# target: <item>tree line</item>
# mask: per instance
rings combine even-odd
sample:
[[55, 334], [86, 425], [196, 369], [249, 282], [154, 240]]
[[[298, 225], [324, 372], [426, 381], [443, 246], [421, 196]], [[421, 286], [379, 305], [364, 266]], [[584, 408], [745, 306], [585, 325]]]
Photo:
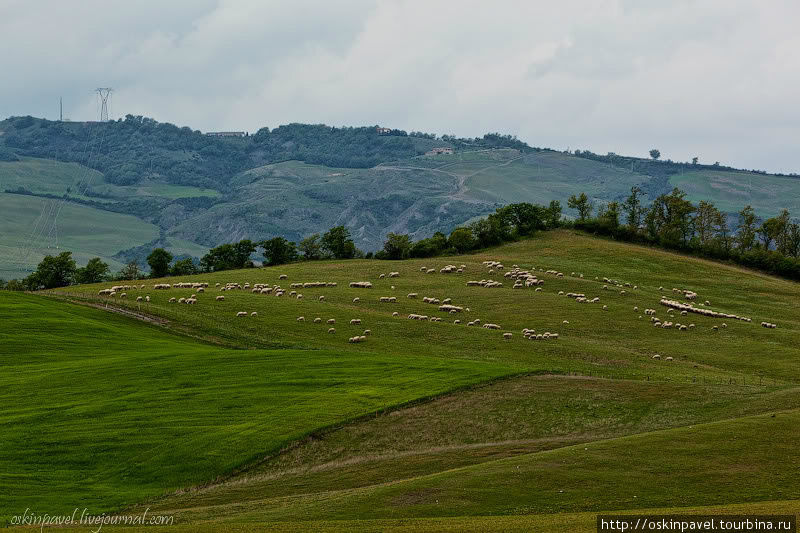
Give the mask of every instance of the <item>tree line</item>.
[[622, 202], [609, 202], [598, 207], [596, 215], [593, 202], [584, 194], [570, 196], [567, 207], [575, 210], [578, 216], [572, 225], [576, 228], [595, 234], [609, 236], [619, 240], [653, 245], [713, 259], [727, 261], [791, 279], [800, 280], [800, 225], [785, 208], [775, 217], [760, 219], [749, 204], [735, 215], [735, 224], [731, 225], [728, 215], [720, 211], [711, 201], [701, 201], [695, 205], [686, 198], [686, 193], [678, 188], [660, 195], [647, 207], [643, 204], [641, 188], [633, 187], [628, 197]]
[[611, 201], [595, 209], [594, 202], [584, 193], [570, 196], [566, 205], [578, 215], [573, 221], [563, 219], [561, 202], [551, 201], [547, 206], [525, 202], [506, 205], [484, 218], [454, 229], [447, 235], [441, 232], [416, 241], [408, 234], [389, 233], [381, 251], [365, 253], [356, 247], [348, 229], [341, 225], [309, 236], [297, 243], [280, 236], [261, 241], [245, 240], [223, 244], [211, 249], [197, 262], [191, 258], [176, 259], [165, 248], [154, 248], [146, 259], [151, 273], [145, 274], [134, 260], [113, 276], [107, 264], [96, 258], [90, 260], [85, 267], [78, 268], [69, 251], [45, 257], [34, 272], [23, 280], [0, 281], [0, 288], [15, 290], [32, 290], [65, 286], [70, 284], [186, 275], [256, 267], [252, 257], [260, 252], [263, 266], [272, 266], [301, 261], [365, 258], [369, 259], [396, 260], [463, 254], [531, 236], [536, 232], [568, 227], [629, 242], [653, 245], [718, 260], [729, 261], [791, 279], [800, 280], [800, 226], [785, 209], [775, 217], [760, 219], [749, 204], [739, 212], [735, 228], [730, 226], [728, 216], [706, 200], [695, 205], [687, 199], [685, 191], [675, 188], [668, 194], [661, 194], [649, 205], [644, 205], [642, 189], [635, 185], [623, 202]]

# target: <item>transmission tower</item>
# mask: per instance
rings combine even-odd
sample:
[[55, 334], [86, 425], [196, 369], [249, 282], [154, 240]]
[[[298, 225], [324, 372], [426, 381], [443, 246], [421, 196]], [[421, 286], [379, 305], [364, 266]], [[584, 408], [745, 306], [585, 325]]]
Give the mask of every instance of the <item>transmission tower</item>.
[[104, 88], [97, 88], [96, 90], [100, 106], [100, 114], [99, 119], [101, 122], [105, 122], [109, 120], [109, 106], [113, 89], [109, 87]]

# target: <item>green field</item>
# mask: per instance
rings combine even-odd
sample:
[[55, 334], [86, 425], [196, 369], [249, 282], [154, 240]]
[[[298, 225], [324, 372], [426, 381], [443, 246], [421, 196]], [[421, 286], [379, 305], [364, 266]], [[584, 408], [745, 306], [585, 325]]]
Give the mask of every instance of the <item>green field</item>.
[[[55, 511], [75, 506], [172, 515], [177, 524], [163, 530], [198, 531], [302, 530], [509, 531], [591, 531], [598, 511], [797, 512], [800, 508], [800, 455], [795, 451], [800, 411], [800, 285], [734, 267], [561, 230], [468, 256], [389, 262], [359, 260], [306, 263], [163, 280], [208, 282], [205, 292], [189, 289], [152, 290], [155, 279], [121, 297], [97, 296], [108, 284], [72, 287], [37, 296], [2, 295], [0, 342], [3, 363], [15, 369], [2, 378], [3, 424], [14, 437], [0, 445], [1, 483], [15, 489], [0, 499], [5, 518], [27, 506]], [[753, 318], [753, 323], [677, 313], [669, 320], [696, 325], [688, 331], [655, 328], [642, 310], [653, 307], [662, 319], [667, 316], [659, 297], [679, 298], [672, 288], [691, 289], [712, 309]], [[535, 271], [545, 282], [541, 290], [513, 288], [504, 275], [514, 264]], [[226, 282], [279, 284], [288, 290], [283, 297], [215, 287]], [[451, 299], [465, 311], [451, 316], [421, 301], [423, 296]], [[92, 308], [88, 304], [152, 316], [156, 326]], [[295, 289], [303, 298], [289, 296], [291, 282], [336, 281], [337, 287]], [[520, 334], [524, 327], [561, 334], [558, 340], [529, 341]], [[467, 279], [502, 279], [503, 288], [467, 287]], [[581, 304], [558, 291], [598, 296], [598, 304]], [[463, 325], [476, 318], [502, 326], [499, 331]], [[407, 319], [409, 312], [441, 317], [442, 323]], [[506, 269], [490, 274], [484, 260], [501, 260]], [[464, 273], [439, 274], [445, 264], [465, 265]], [[192, 294], [199, 300], [192, 306], [167, 301]], [[373, 289], [349, 288], [349, 281], [371, 280]], [[367, 328], [372, 332], [362, 344], [347, 343]], [[758, 326], [764, 320], [779, 324], [776, 330]], [[396, 303], [380, 303], [382, 296], [396, 296]], [[258, 316], [236, 317], [241, 310]], [[379, 278], [393, 270], [401, 276]]]
[[784, 208], [793, 213], [800, 212], [800, 196], [797, 192], [800, 185], [800, 178], [796, 178], [757, 174], [743, 171], [698, 171], [671, 176], [670, 182], [673, 186], [678, 187], [687, 192], [688, 199], [695, 203], [704, 200], [710, 200], [723, 212], [736, 213], [747, 205], [752, 205], [757, 214], [766, 218], [775, 216]]
[[158, 237], [158, 227], [133, 216], [110, 212], [74, 203], [25, 195], [0, 193], [0, 267], [0, 278], [7, 279], [28, 275], [25, 269], [35, 265], [47, 254], [54, 255], [64, 250], [70, 250], [78, 264], [82, 266], [92, 257], [99, 256], [109, 263], [112, 269], [120, 269], [122, 265], [111, 258], [114, 254], [129, 247], [146, 243]]
[[411, 355], [400, 360], [381, 354], [362, 355], [335, 350], [277, 351], [224, 349], [179, 336], [110, 313], [38, 297], [0, 292], [0, 360], [6, 370], [0, 378], [0, 424], [5, 429], [0, 454], [0, 520], [29, 507], [52, 513], [70, 511], [77, 505], [102, 512], [208, 480], [254, 461], [313, 430], [372, 411], [512, 372], [510, 368], [494, 364], [454, 361]]

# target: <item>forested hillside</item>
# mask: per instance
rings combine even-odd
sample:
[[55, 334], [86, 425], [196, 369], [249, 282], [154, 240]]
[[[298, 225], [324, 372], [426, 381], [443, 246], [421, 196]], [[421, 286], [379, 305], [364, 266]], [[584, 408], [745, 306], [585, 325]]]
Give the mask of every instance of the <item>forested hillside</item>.
[[[239, 137], [214, 137], [192, 129], [131, 115], [111, 122], [57, 122], [28, 117], [13, 117], [0, 122], [0, 203], [6, 211], [0, 241], [0, 278], [8, 279], [25, 273], [45, 255], [69, 242], [77, 257], [101, 256], [115, 268], [133, 259], [144, 265], [144, 255], [157, 244], [180, 256], [200, 257], [208, 247], [243, 238], [259, 240], [281, 235], [295, 241], [337, 225], [347, 226], [360, 249], [371, 251], [380, 248], [388, 232], [407, 233], [418, 240], [441, 230], [446, 233], [466, 221], [491, 213], [500, 205], [522, 201], [545, 204], [556, 199], [566, 207], [568, 196], [585, 192], [597, 207], [626, 198], [633, 186], [641, 187], [647, 203], [679, 185], [693, 201], [708, 200], [730, 215], [750, 203], [761, 218], [775, 216], [782, 209], [800, 213], [800, 179], [700, 163], [605, 155], [578, 150], [571, 153], [529, 146], [513, 137], [494, 133], [476, 139], [384, 128], [289, 124]], [[119, 216], [135, 216], [137, 231], [117, 231]], [[430, 154], [436, 148], [453, 153]]]

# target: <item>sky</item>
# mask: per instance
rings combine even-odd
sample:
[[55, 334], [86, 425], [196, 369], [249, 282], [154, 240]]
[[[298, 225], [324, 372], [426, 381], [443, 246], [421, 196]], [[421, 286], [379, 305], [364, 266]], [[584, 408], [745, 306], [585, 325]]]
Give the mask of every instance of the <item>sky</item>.
[[667, 160], [713, 162], [777, 172], [800, 172], [800, 1], [717, 0], [469, 1], [144, 0], [122, 1], [0, 0], [0, 117], [27, 115], [57, 119], [61, 97], [66, 119], [97, 120], [97, 87], [113, 87], [110, 116], [142, 115], [203, 131], [250, 130], [293, 122], [380, 126], [470, 137], [496, 132], [515, 135], [533, 146], [643, 156], [656, 147]]

